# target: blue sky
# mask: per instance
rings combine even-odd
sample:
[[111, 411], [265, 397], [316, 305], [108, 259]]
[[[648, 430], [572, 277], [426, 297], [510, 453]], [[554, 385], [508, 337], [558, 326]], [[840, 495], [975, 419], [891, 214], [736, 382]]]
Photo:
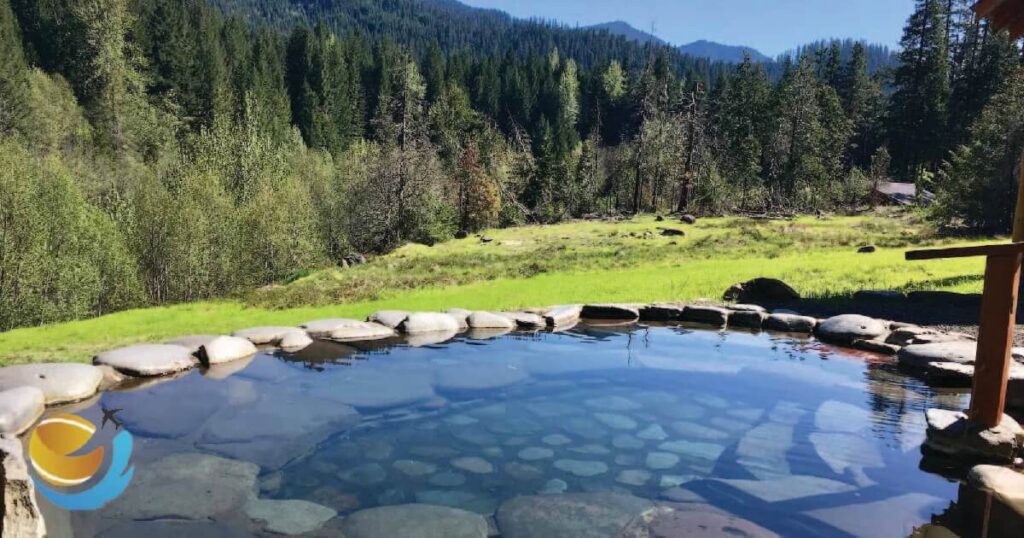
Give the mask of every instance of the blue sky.
[[640, 29], [650, 32], [653, 22], [658, 36], [675, 44], [682, 44], [701, 39], [753, 47], [770, 56], [774, 56], [801, 44], [822, 38], [837, 37], [852, 37], [895, 47], [900, 39], [902, 28], [913, 8], [914, 0], [461, 0], [468, 5], [500, 9], [518, 17], [538, 17], [557, 20], [572, 25], [586, 25], [615, 20], [623, 20]]

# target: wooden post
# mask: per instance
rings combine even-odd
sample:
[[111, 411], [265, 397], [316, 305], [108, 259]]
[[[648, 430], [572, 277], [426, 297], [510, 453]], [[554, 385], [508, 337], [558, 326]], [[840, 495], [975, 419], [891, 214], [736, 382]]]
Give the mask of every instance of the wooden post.
[[1024, 151], [1023, 151], [1017, 168], [1018, 184], [1017, 202], [1016, 202], [1013, 232], [1013, 242], [1019, 242], [1024, 241]]

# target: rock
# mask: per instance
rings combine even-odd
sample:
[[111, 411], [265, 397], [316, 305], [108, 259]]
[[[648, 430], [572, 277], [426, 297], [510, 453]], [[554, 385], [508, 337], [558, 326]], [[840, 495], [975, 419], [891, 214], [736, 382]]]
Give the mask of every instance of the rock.
[[388, 506], [362, 510], [348, 516], [342, 524], [343, 535], [347, 538], [381, 538], [385, 537], [404, 538], [488, 538], [488, 526], [486, 520], [480, 515], [458, 509], [441, 506], [418, 504], [404, 504], [406, 505]]
[[543, 443], [552, 446], [563, 446], [572, 442], [570, 438], [564, 435], [560, 434], [551, 434], [543, 437], [542, 440]]
[[857, 301], [874, 302], [880, 302], [901, 301], [906, 299], [906, 295], [901, 292], [889, 290], [859, 290], [853, 294], [853, 299]]
[[794, 425], [766, 422], [748, 431], [740, 440], [736, 449], [736, 459], [738, 463], [756, 477], [763, 480], [782, 478], [790, 475], [788, 452], [793, 446]]
[[44, 363], [19, 365], [0, 368], [0, 390], [4, 391], [25, 386], [35, 387], [43, 392], [47, 406], [81, 401], [95, 395], [103, 379], [103, 371], [95, 366], [69, 363]]
[[173, 454], [149, 464], [136, 466], [135, 474], [126, 492], [108, 505], [104, 515], [111, 518], [144, 520], [163, 519], [203, 520], [240, 508], [255, 493], [259, 467], [255, 464], [195, 453]]
[[257, 327], [235, 331], [232, 336], [243, 338], [258, 346], [267, 345], [278, 346], [285, 337], [290, 334], [299, 332], [304, 333], [304, 331], [295, 327], [269, 327]]
[[518, 327], [516, 322], [504, 316], [488, 312], [478, 311], [471, 314], [467, 317], [468, 326], [472, 329], [492, 329], [513, 330]]
[[567, 459], [559, 459], [554, 462], [553, 466], [558, 469], [580, 477], [591, 477], [601, 475], [608, 472], [608, 466], [604, 463], [600, 461]]
[[850, 345], [855, 349], [887, 355], [895, 355], [901, 350], [900, 346], [889, 344], [879, 340], [856, 339]]
[[661, 304], [653, 304], [639, 308], [639, 319], [643, 321], [669, 322], [680, 320], [685, 307], [683, 305]]
[[393, 329], [378, 323], [361, 321], [350, 319], [328, 319], [303, 324], [302, 328], [313, 338], [326, 339], [339, 342], [368, 341], [392, 337], [396, 334]]
[[926, 414], [927, 424], [925, 447], [936, 452], [962, 459], [1008, 463], [1012, 462], [1024, 444], [1024, 429], [1011, 417], [1004, 415], [1003, 422], [998, 426], [990, 429], [969, 420], [965, 413], [938, 409], [929, 409]]
[[977, 343], [970, 341], [960, 341], [956, 342], [943, 342], [927, 344], [914, 344], [904, 347], [898, 354], [899, 366], [914, 370], [921, 370], [926, 369], [928, 365], [934, 362], [940, 362], [966, 364], [974, 364]]
[[708, 306], [687, 306], [684, 311], [681, 317], [682, 321], [686, 322], [712, 325], [718, 327], [725, 327], [728, 322], [730, 313], [728, 309]]
[[470, 234], [466, 231], [464, 230], [460, 230], [455, 233], [454, 238], [458, 240], [466, 239], [469, 235]]
[[572, 305], [570, 306], [561, 306], [555, 307], [546, 312], [544, 316], [547, 323], [548, 327], [560, 327], [574, 324], [578, 322], [582, 314], [582, 307], [578, 305]]
[[396, 329], [408, 318], [409, 313], [404, 311], [390, 310], [375, 312], [367, 318], [367, 322], [372, 322], [380, 324], [392, 329]]
[[724, 300], [731, 302], [750, 303], [780, 303], [797, 301], [801, 298], [799, 293], [783, 281], [771, 278], [758, 278], [735, 285], [724, 293]]
[[694, 216], [689, 214], [685, 214], [680, 217], [681, 222], [688, 224], [695, 224], [698, 218]]
[[633, 520], [654, 507], [650, 501], [629, 495], [606, 492], [532, 496], [517, 497], [504, 502], [498, 510], [496, 518], [503, 538], [593, 538], [616, 537]]
[[667, 439], [668, 435], [660, 425], [656, 424], [652, 424], [639, 432], [635, 436], [639, 439], [653, 441], [662, 441]]
[[428, 333], [447, 333], [458, 332], [461, 328], [457, 320], [451, 314], [419, 312], [410, 314], [398, 327], [399, 331], [412, 335]]
[[494, 241], [494, 239], [488, 236], [483, 236], [481, 237], [480, 238], [480, 242], [484, 244], [486, 244], [490, 243]]
[[680, 435], [688, 439], [697, 439], [714, 441], [718, 441], [727, 439], [731, 436], [727, 433], [695, 423], [686, 421], [679, 421], [670, 425], [671, 429]]
[[41, 417], [45, 410], [45, 394], [38, 387], [25, 386], [6, 390], [0, 392], [0, 434], [7, 434], [16, 436], [26, 431]]
[[817, 327], [816, 334], [821, 340], [843, 344], [849, 344], [856, 340], [862, 339], [867, 340], [879, 339], [887, 335], [889, 331], [887, 324], [875, 319], [859, 315], [850, 314], [832, 317], [824, 321]]
[[660, 235], [667, 237], [680, 237], [685, 236], [685, 232], [683, 230], [671, 228], [660, 228], [661, 232]]
[[541, 480], [544, 476], [544, 471], [535, 466], [516, 462], [510, 462], [505, 464], [503, 468], [506, 474], [515, 480], [524, 481], [534, 481]]
[[438, 391], [445, 392], [471, 392], [486, 391], [510, 386], [526, 380], [530, 377], [523, 368], [509, 363], [489, 362], [479, 363], [461, 364], [443, 367], [436, 371], [434, 384]]
[[619, 472], [616, 478], [616, 481], [622, 484], [637, 487], [642, 486], [650, 482], [653, 476], [650, 472], [638, 469], [628, 469]]
[[924, 372], [929, 385], [933, 386], [950, 387], [967, 388], [972, 387], [974, 371], [974, 366], [970, 364], [957, 363], [953, 362], [933, 362], [926, 365]]
[[297, 352], [308, 347], [314, 343], [311, 337], [305, 332], [300, 330], [296, 330], [285, 334], [280, 340], [279, 347], [286, 352]]
[[516, 323], [517, 326], [521, 329], [533, 330], [534, 329], [541, 329], [547, 326], [547, 322], [544, 317], [538, 314], [526, 312], [505, 312], [500, 314]]
[[793, 475], [780, 478], [767, 480], [726, 479], [714, 479], [719, 483], [724, 484], [767, 503], [787, 502], [798, 499], [851, 492], [857, 490], [857, 487], [833, 480], [813, 476]]
[[928, 521], [933, 514], [939, 514], [949, 506], [949, 500], [918, 493], [912, 493], [861, 504], [846, 504], [838, 507], [817, 509], [805, 512], [806, 515], [825, 523], [842, 535], [865, 537], [907, 536], [912, 529], [921, 525], [921, 521]]
[[266, 531], [273, 533], [293, 536], [312, 532], [320, 528], [329, 520], [337, 516], [337, 511], [312, 502], [301, 500], [272, 500], [252, 498], [245, 504], [243, 511], [250, 519], [264, 522], [263, 527]]
[[777, 313], [773, 313], [765, 320], [764, 327], [767, 330], [790, 333], [812, 333], [817, 325], [817, 319], [812, 317], [791, 314]]
[[629, 431], [634, 430], [638, 427], [636, 421], [625, 415], [614, 413], [594, 413], [592, 417], [611, 429]]
[[674, 454], [666, 452], [651, 452], [646, 456], [645, 464], [649, 469], [656, 470], [662, 470], [669, 469], [677, 465], [680, 461], [680, 457]]
[[391, 465], [398, 471], [407, 476], [414, 477], [419, 477], [435, 473], [437, 468], [436, 465], [430, 463], [414, 460], [397, 460]]
[[433, 377], [429, 371], [414, 370], [397, 372], [376, 369], [352, 368], [333, 373], [331, 382], [318, 383], [306, 391], [307, 395], [346, 404], [361, 410], [380, 410], [427, 401], [436, 396], [433, 387]]
[[183, 537], [194, 538], [255, 538], [252, 534], [224, 524], [209, 522], [175, 521], [132, 521], [119, 523], [97, 535], [97, 538], [179, 538]]
[[642, 409], [642, 405], [626, 397], [614, 395], [586, 399], [583, 403], [588, 407], [602, 410], [623, 412], [626, 411], [633, 411]]
[[620, 538], [722, 538], [726, 537], [741, 538], [779, 538], [779, 535], [751, 522], [709, 507], [701, 497], [691, 494], [686, 502], [696, 502], [702, 505], [676, 506], [660, 506], [645, 513], [634, 521], [616, 537]]
[[554, 451], [548, 448], [536, 447], [527, 447], [518, 452], [518, 457], [526, 461], [535, 461], [552, 458], [554, 455]]
[[905, 346], [917, 344], [927, 344], [943, 342], [953, 342], [971, 340], [966, 335], [947, 333], [933, 329], [915, 326], [893, 328], [893, 331], [886, 340], [887, 343], [901, 346]]
[[416, 502], [420, 504], [442, 506], [466, 510], [483, 515], [492, 515], [499, 505], [497, 501], [488, 497], [483, 497], [471, 492], [447, 489], [448, 490], [430, 490], [416, 491], [415, 496]]
[[34, 481], [30, 476], [24, 455], [21, 441], [13, 436], [1, 435], [0, 440], [0, 483], [3, 505], [0, 511], [0, 532], [4, 537], [21, 538], [43, 538], [47, 533], [43, 516], [36, 501]]
[[468, 320], [469, 317], [473, 312], [469, 310], [458, 308], [452, 308], [445, 311], [445, 313], [454, 317], [459, 324], [461, 328], [466, 329], [470, 327]]
[[877, 251], [877, 247], [873, 245], [866, 245], [858, 248], [857, 252], [863, 254], [875, 253]]
[[162, 344], [147, 344], [127, 347], [100, 353], [93, 358], [93, 364], [99, 366], [103, 365], [111, 367], [121, 373], [136, 377], [154, 377], [172, 374], [187, 370], [195, 366], [195, 361], [189, 348], [181, 346]]
[[568, 484], [564, 481], [560, 479], [551, 479], [544, 484], [538, 491], [538, 494], [545, 495], [555, 495], [563, 493], [568, 489]]
[[442, 487], [457, 487], [462, 485], [467, 481], [464, 474], [452, 472], [444, 472], [433, 475], [428, 479], [428, 483], [433, 486]]
[[655, 219], [656, 222], [662, 222], [665, 220], [664, 216], [660, 215], [657, 215]]
[[201, 345], [195, 354], [203, 365], [207, 367], [249, 358], [257, 353], [257, 347], [246, 339], [229, 336], [219, 336]]
[[729, 316], [729, 325], [734, 327], [741, 328], [756, 329], [760, 330], [763, 326], [764, 322], [768, 316], [766, 313], [755, 311], [742, 311], [732, 310]]
[[581, 316], [584, 318], [600, 320], [612, 320], [633, 321], [638, 320], [640, 315], [638, 309], [632, 306], [624, 305], [602, 304], [596, 305], [586, 305], [582, 307]]
[[175, 345], [189, 348], [192, 353], [193, 354], [198, 356], [199, 348], [219, 337], [216, 335], [190, 335], [181, 337], [164, 343], [171, 345]]
[[1016, 470], [1006, 467], [987, 465], [979, 465], [972, 468], [968, 476], [968, 483], [974, 487], [985, 491], [992, 492], [997, 499], [1009, 507], [1020, 516], [1024, 518], [1024, 474]]
[[452, 460], [450, 462], [452, 466], [458, 469], [475, 474], [489, 474], [494, 472], [494, 467], [491, 463], [484, 459], [479, 457], [461, 457]]

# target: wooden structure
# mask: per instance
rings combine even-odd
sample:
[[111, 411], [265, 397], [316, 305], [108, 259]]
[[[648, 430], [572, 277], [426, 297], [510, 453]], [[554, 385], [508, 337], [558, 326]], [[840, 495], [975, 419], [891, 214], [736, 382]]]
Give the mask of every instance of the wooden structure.
[[973, 8], [977, 16], [981, 18], [988, 18], [996, 28], [1008, 30], [1014, 40], [1024, 36], [1024, 0], [980, 0]]

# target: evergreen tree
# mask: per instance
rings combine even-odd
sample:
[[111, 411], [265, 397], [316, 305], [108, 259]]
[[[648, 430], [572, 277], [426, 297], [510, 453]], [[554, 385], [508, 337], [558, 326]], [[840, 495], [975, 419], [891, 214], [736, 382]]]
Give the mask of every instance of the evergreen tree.
[[22, 47], [19, 25], [10, 6], [9, 0], [0, 0], [0, 58], [4, 58], [0, 65], [0, 136], [18, 130], [25, 129], [26, 110], [28, 106], [28, 69]]

